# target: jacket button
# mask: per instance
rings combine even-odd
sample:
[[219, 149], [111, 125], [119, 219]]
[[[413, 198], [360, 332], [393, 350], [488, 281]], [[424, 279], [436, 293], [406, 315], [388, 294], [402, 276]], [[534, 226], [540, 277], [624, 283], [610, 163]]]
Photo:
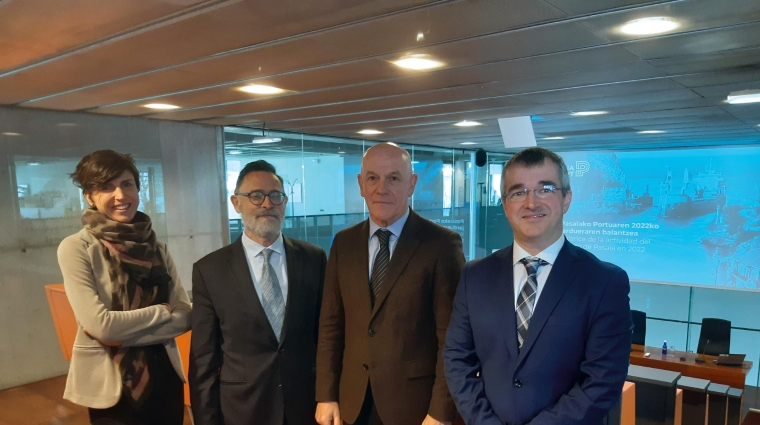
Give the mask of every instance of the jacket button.
[[522, 387], [522, 383], [521, 380], [518, 379], [513, 381], [513, 386], [516, 388], [520, 388]]
[[371, 329], [370, 329], [368, 333], [370, 337], [374, 337], [375, 335], [375, 331]]
[[362, 366], [365, 371], [369, 370], [369, 366], [367, 364], [363, 364], [363, 366]]

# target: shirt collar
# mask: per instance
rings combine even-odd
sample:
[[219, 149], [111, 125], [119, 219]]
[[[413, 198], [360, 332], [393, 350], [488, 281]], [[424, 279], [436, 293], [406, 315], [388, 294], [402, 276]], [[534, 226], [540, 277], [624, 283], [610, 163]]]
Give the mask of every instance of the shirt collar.
[[282, 233], [281, 233], [272, 245], [268, 247], [262, 245], [248, 237], [244, 232], [242, 236], [242, 241], [245, 251], [251, 254], [251, 258], [259, 255], [266, 247], [277, 253], [281, 255], [284, 253], [284, 243]]
[[[410, 209], [408, 207], [406, 213], [400, 218], [389, 226], [385, 228], [390, 231], [397, 238], [399, 237], [408, 218], [410, 213]], [[370, 239], [374, 235], [376, 231], [382, 227], [373, 222], [371, 218], [369, 220], [370, 227], [369, 230]]]
[[539, 253], [535, 256], [531, 255], [516, 242], [514, 242], [513, 253], [513, 266], [517, 264], [522, 259], [526, 257], [536, 257], [541, 259], [552, 265], [553, 265], [564, 243], [565, 239], [564, 235], [561, 235], [559, 239]]

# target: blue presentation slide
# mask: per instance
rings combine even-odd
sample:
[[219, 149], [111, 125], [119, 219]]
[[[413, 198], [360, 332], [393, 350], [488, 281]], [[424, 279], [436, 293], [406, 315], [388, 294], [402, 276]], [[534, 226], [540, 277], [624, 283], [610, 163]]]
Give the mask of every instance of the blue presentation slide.
[[624, 268], [633, 280], [701, 285], [755, 290], [760, 288], [760, 147], [739, 147], [679, 150], [615, 152], [570, 152], [561, 154], [569, 169], [573, 196], [570, 209], [564, 218], [565, 234], [571, 242], [587, 249], [602, 259]]

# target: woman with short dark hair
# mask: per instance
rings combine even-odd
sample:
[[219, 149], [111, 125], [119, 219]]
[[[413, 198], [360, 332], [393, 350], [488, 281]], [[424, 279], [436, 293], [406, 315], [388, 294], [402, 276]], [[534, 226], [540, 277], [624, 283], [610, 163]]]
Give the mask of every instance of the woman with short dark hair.
[[64, 399], [88, 407], [91, 424], [183, 424], [183, 369], [174, 338], [189, 330], [191, 309], [188, 296], [182, 286], [173, 262], [164, 244], [156, 240], [149, 217], [137, 210], [139, 202], [139, 174], [131, 156], [108, 150], [100, 150], [87, 155], [80, 161], [71, 177], [91, 206], [82, 213], [83, 230], [63, 240], [58, 249], [58, 259], [63, 275], [66, 292], [79, 325], [74, 345]]

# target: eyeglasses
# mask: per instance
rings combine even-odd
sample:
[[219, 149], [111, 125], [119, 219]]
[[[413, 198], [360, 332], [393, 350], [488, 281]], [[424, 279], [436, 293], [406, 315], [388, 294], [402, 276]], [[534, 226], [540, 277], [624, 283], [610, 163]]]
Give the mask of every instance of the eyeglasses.
[[266, 193], [259, 191], [254, 191], [246, 193], [235, 193], [236, 196], [243, 196], [248, 197], [251, 202], [256, 206], [262, 205], [268, 196], [271, 204], [276, 206], [280, 205], [284, 202], [286, 198], [286, 194], [282, 192], [278, 191], [274, 191]]
[[543, 187], [536, 189], [530, 189], [526, 188], [513, 191], [503, 196], [503, 198], [510, 202], [516, 203], [520, 202], [524, 202], [528, 195], [528, 193], [533, 192], [536, 197], [540, 199], [546, 199], [556, 191], [559, 190], [565, 191], [563, 188], [558, 188], [553, 185], [544, 185]]

